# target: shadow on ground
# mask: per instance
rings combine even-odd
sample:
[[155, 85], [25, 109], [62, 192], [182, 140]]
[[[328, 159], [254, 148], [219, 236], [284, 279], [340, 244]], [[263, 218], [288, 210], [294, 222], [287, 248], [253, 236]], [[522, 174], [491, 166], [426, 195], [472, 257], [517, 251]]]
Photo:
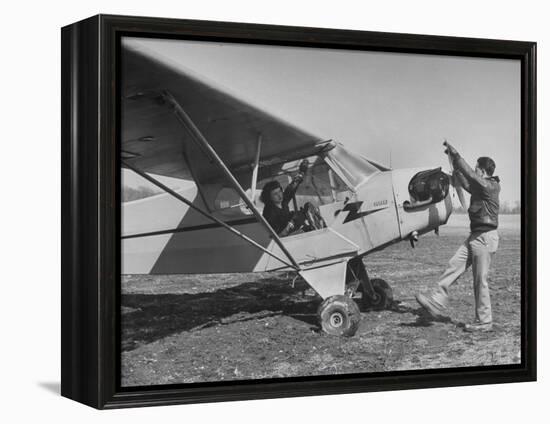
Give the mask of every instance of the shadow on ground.
[[151, 294], [122, 294], [122, 351], [131, 350], [143, 344], [147, 344], [179, 332], [197, 330], [209, 327], [278, 315], [290, 316], [313, 326], [317, 325], [316, 311], [321, 298], [312, 293], [308, 295], [304, 294], [308, 285], [299, 281], [294, 288], [288, 282], [269, 279], [244, 283], [239, 285], [210, 292], [196, 293], [149, 295]]
[[416, 316], [416, 321], [412, 322], [406, 322], [397, 324], [402, 327], [429, 327], [436, 323], [451, 323], [457, 325], [458, 323], [447, 317], [434, 318], [426, 311], [421, 307], [413, 307], [406, 305], [401, 305], [396, 301], [390, 311], [404, 314], [411, 314]]
[[[321, 301], [320, 297], [310, 290], [305, 282], [299, 280], [293, 288], [286, 280], [266, 278], [208, 292], [169, 294], [122, 294], [122, 351], [128, 351], [174, 334], [186, 331], [196, 331], [215, 326], [231, 324], [275, 316], [288, 316], [310, 325], [312, 330], [318, 330], [317, 309]], [[434, 319], [420, 307], [415, 308], [401, 304], [396, 300], [389, 310], [402, 314], [411, 314], [417, 317], [415, 322], [399, 323], [404, 327], [430, 327], [436, 322], [450, 323], [451, 319]], [[357, 302], [361, 304], [360, 297]]]

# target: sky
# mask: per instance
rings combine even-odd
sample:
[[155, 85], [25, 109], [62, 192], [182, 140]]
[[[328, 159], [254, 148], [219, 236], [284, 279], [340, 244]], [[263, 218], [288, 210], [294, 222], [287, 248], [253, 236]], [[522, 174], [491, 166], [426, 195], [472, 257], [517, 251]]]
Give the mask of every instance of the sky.
[[[339, 50], [174, 40], [134, 39], [137, 43], [169, 58], [173, 63], [245, 101], [324, 139], [331, 139], [341, 142], [347, 147], [376, 161], [394, 168], [441, 166], [447, 171], [449, 166], [442, 144], [445, 139], [452, 143], [466, 160], [473, 166], [478, 156], [491, 156], [496, 162], [496, 173], [501, 179], [501, 201], [515, 201], [520, 199], [520, 61], [514, 60]], [[124, 172], [124, 185], [142, 185], [138, 177]]]

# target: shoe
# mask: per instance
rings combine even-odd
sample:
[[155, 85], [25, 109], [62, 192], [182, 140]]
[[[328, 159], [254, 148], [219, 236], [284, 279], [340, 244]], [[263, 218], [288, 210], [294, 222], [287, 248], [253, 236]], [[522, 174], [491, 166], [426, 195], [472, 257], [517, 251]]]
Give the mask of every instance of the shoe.
[[435, 300], [432, 295], [426, 295], [421, 293], [417, 293], [415, 297], [420, 306], [434, 318], [439, 319], [443, 318], [447, 318], [447, 308]]
[[485, 323], [477, 322], [473, 322], [475, 323], [465, 325], [464, 330], [466, 332], [474, 333], [475, 332], [485, 332], [492, 331], [492, 322]]

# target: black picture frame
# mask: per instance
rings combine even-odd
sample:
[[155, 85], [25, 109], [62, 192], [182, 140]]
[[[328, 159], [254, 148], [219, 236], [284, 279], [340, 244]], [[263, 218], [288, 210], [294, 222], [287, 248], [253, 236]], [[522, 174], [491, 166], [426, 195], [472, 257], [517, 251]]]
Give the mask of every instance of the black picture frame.
[[[253, 399], [452, 386], [536, 381], [536, 42], [494, 40], [266, 25], [139, 17], [98, 15], [62, 28], [62, 129], [62, 359], [61, 394], [96, 409]], [[120, 388], [119, 308], [120, 292], [120, 160], [118, 135], [120, 116], [118, 101], [120, 38], [124, 35], [312, 47], [479, 57], [517, 59], [521, 61], [521, 212], [521, 281], [522, 359], [519, 365], [330, 376], [129, 388]]]

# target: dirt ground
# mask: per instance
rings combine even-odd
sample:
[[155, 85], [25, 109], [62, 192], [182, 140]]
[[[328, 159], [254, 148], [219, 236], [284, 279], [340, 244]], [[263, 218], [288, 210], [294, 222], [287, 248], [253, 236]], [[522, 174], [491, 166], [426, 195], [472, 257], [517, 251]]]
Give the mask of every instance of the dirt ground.
[[501, 216], [500, 243], [489, 277], [495, 326], [492, 332], [479, 334], [464, 333], [463, 325], [473, 319], [472, 272], [467, 272], [453, 288], [450, 320], [442, 322], [427, 319], [414, 300], [414, 293], [431, 288], [454, 252], [467, 235], [467, 216], [453, 215], [451, 222], [441, 229], [439, 238], [432, 234], [423, 236], [414, 250], [405, 241], [364, 258], [370, 277], [384, 278], [394, 289], [395, 305], [389, 310], [378, 312], [363, 312], [359, 329], [353, 338], [330, 337], [319, 330], [315, 313], [321, 299], [301, 280], [291, 287], [293, 275], [285, 273], [146, 276], [142, 275], [125, 275], [122, 279], [122, 385], [127, 386], [336, 374], [507, 364], [520, 363], [520, 229], [518, 216]]

